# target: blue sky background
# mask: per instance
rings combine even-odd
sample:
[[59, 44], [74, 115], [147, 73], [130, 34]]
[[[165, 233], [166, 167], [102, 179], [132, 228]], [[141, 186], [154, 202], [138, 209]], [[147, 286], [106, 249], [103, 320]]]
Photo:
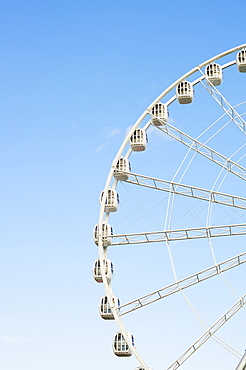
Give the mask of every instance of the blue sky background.
[[[97, 251], [91, 236], [94, 225], [98, 219], [99, 206], [98, 197], [104, 185], [108, 171], [127, 129], [159, 93], [180, 76], [201, 62], [216, 54], [245, 42], [245, 2], [241, 0], [235, 3], [221, 1], [200, 3], [189, 1], [92, 1], [11, 1], [0, 1], [0, 44], [1, 52], [0, 83], [1, 88], [0, 111], [1, 132], [0, 139], [1, 188], [0, 277], [0, 363], [3, 370], [55, 370], [134, 369], [137, 365], [134, 359], [118, 359], [112, 354], [111, 341], [116, 328], [115, 323], [106, 323], [99, 316], [97, 307], [103, 292], [102, 286], [93, 281], [91, 270], [93, 262], [97, 257]], [[163, 368], [162, 362], [158, 363], [157, 354], [165, 350], [165, 343], [172, 335], [172, 326], [162, 329], [158, 337], [158, 321], [154, 336], [158, 339], [158, 346], [153, 352], [153, 369]], [[138, 323], [143, 352], [155, 347], [155, 341], [144, 327]], [[175, 300], [167, 309], [179, 312], [183, 309]], [[166, 316], [159, 305], [154, 311], [162, 317]], [[127, 263], [127, 251], [121, 261]], [[127, 287], [122, 284], [118, 289], [123, 291]], [[224, 352], [219, 348], [217, 354], [223, 356]], [[140, 286], [139, 294], [147, 292]], [[231, 363], [236, 365], [238, 360], [233, 358]], [[130, 327], [136, 324], [128, 319]], [[240, 94], [246, 94], [243, 86]], [[126, 290], [132, 289], [130, 282]], [[138, 251], [134, 254], [137, 262]], [[121, 272], [124, 280], [124, 268]], [[162, 286], [162, 281], [155, 288]]]

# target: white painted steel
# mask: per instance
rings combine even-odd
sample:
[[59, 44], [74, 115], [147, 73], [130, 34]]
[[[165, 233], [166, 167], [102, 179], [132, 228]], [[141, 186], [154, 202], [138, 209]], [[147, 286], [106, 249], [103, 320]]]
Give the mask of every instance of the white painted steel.
[[148, 243], [168, 241], [168, 242], [173, 241], [188, 240], [206, 238], [235, 236], [244, 235], [246, 234], [246, 223], [242, 224], [236, 224], [213, 226], [202, 227], [185, 229], [169, 230], [150, 232], [146, 232], [126, 234], [113, 235], [113, 241], [110, 246], [117, 246], [133, 244]]
[[164, 287], [160, 289], [143, 296], [139, 298], [124, 304], [119, 307], [122, 316], [145, 306], [168, 296], [176, 293], [193, 285], [197, 284], [217, 275], [221, 273], [245, 263], [246, 261], [246, 251], [245, 253], [238, 255], [204, 270]]
[[246, 352], [243, 356], [243, 357], [237, 367], [236, 370], [245, 370], [246, 368]]
[[[244, 134], [246, 134], [245, 129], [246, 124], [244, 120], [238, 113], [235, 109], [225, 98], [222, 94], [210, 81], [205, 74], [206, 82], [207, 80], [207, 85], [205, 84], [201, 81], [201, 83], [207, 90], [214, 99], [221, 107], [234, 123], [238, 126], [240, 130], [242, 130]], [[203, 74], [202, 70], [200, 72]]]
[[[160, 179], [133, 173], [126, 173], [125, 179], [123, 181], [129, 183], [167, 192], [181, 195], [203, 200], [208, 201], [215, 203], [226, 205], [238, 208], [246, 209], [246, 198], [228, 194], [197, 187]], [[114, 171], [114, 173], [118, 173], [118, 171]]]
[[157, 127], [157, 128], [173, 138], [178, 141], [215, 163], [223, 168], [229, 172], [234, 174], [244, 180], [246, 180], [246, 169], [220, 153], [212, 149], [206, 145], [197, 140], [193, 138], [189, 135], [176, 128], [168, 123], [163, 122], [163, 125]]
[[[107, 192], [110, 187], [114, 190], [117, 186], [117, 181], [113, 177], [119, 158], [122, 156], [125, 149], [128, 145], [130, 138], [134, 132], [151, 111], [152, 107], [159, 102], [177, 86], [181, 82], [200, 70], [207, 65], [223, 57], [246, 47], [246, 43], [217, 55], [200, 64], [186, 73], [178, 79], [166, 89], [151, 103], [134, 124], [126, 136], [113, 162], [104, 187], [99, 215], [98, 228], [98, 244], [99, 258], [101, 262], [102, 278], [106, 294], [116, 322], [130, 349], [140, 364], [142, 369], [148, 370], [149, 368], [128, 337], [126, 330], [118, 309], [112, 299], [114, 295], [110, 279], [108, 279], [103, 261], [107, 256], [107, 248], [104, 247], [103, 240], [103, 232], [102, 227], [103, 223], [109, 221], [109, 213], [105, 211], [105, 204], [107, 196]], [[158, 128], [190, 148], [201, 154], [215, 163], [245, 180], [246, 176], [246, 172], [245, 168], [232, 161], [221, 154], [215, 151], [172, 126], [163, 121], [163, 126]], [[245, 304], [245, 297], [244, 297], [235, 305], [219, 320], [189, 349], [182, 355], [181, 360], [178, 359], [169, 369], [175, 369], [178, 363], [178, 368], [181, 362], [185, 360], [194, 352], [208, 339], [233, 315]], [[221, 67], [226, 68], [236, 63], [234, 60]], [[204, 76], [192, 82], [192, 86], [203, 80]], [[177, 98], [173, 97], [166, 104], [167, 107]], [[129, 149], [125, 156], [127, 159], [131, 153], [131, 149]], [[147, 130], [151, 122], [148, 122], [143, 129]]]
[[202, 345], [210, 338], [231, 318], [236, 314], [239, 309], [243, 307], [246, 303], [246, 295], [245, 295], [237, 301], [228, 311], [213, 324], [208, 330], [179, 357], [171, 366], [169, 366], [167, 370], [175, 370], [181, 366], [190, 356], [196, 352], [198, 348]]

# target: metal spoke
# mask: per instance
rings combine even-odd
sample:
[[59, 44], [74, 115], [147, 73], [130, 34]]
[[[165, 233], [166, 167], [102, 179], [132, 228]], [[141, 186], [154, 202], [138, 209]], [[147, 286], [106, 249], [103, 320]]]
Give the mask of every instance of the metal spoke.
[[234, 123], [242, 130], [244, 134], [246, 134], [245, 129], [245, 122], [235, 109], [224, 97], [221, 93], [207, 78], [204, 73], [200, 70], [201, 74], [203, 75], [206, 80], [207, 84], [205, 84], [201, 79], [201, 83], [204, 87], [214, 99], [221, 107]]
[[[246, 209], [246, 198], [236, 196], [232, 195], [200, 188], [183, 184], [155, 178], [133, 173], [127, 173], [128, 179], [122, 181], [133, 184], [168, 192], [199, 199], [230, 206], [239, 208]], [[114, 172], [117, 173], [116, 169]]]
[[[204, 76], [198, 72], [210, 63], [246, 47], [246, 43], [219, 54], [203, 62], [180, 77], [163, 91], [144, 111], [127, 133], [111, 165], [104, 187], [104, 197], [101, 201], [98, 224], [98, 245], [99, 259], [102, 267], [103, 284], [108, 302], [120, 332], [124, 337], [130, 350], [139, 363], [139, 368], [150, 369], [138, 352], [128, 336], [123, 320], [123, 315], [181, 290], [183, 296], [186, 292], [182, 290], [226, 271], [246, 262], [246, 252], [220, 263], [213, 261], [215, 265], [178, 281], [172, 254], [168, 251], [174, 275], [175, 282], [134, 301], [124, 304], [119, 307], [113, 303], [114, 290], [110, 280], [106, 276], [103, 259], [107, 258], [110, 246], [144, 243], [185, 240], [246, 234], [246, 224], [218, 226], [213, 226], [175, 230], [159, 228], [163, 231], [113, 235], [111, 235], [111, 226], [109, 230], [110, 243], [104, 244], [103, 227], [104, 223], [109, 224], [111, 213], [105, 211], [105, 195], [109, 188], [116, 190], [119, 180], [113, 177], [118, 162], [122, 156], [128, 159], [132, 151], [129, 141], [135, 130], [141, 127], [144, 131], [148, 130], [152, 120], [152, 108], [164, 100], [167, 107], [175, 100], [176, 96], [167, 101], [166, 100], [179, 83], [190, 78], [194, 75], [200, 77], [191, 83], [193, 86], [205, 80]], [[179, 201], [183, 200], [182, 196], [187, 196], [195, 200], [188, 203], [200, 203], [201, 200], [237, 208], [229, 209], [234, 212], [239, 209], [246, 209], [246, 198], [191, 186], [129, 173], [127, 182], [175, 194], [179, 195]], [[199, 141], [201, 137], [207, 130], [196, 139], [160, 119], [162, 125], [157, 128], [194, 151], [212, 162], [207, 162], [212, 169], [220, 168], [223, 173], [233, 179], [234, 175], [246, 181], [246, 168], [243, 167], [241, 159], [233, 161], [234, 156], [227, 157]], [[183, 354], [168, 370], [174, 370], [183, 362], [240, 308], [244, 303], [244, 296], [239, 304], [235, 305]], [[225, 99], [211, 89], [210, 93], [214, 99], [221, 100], [220, 104], [233, 121], [234, 119], [241, 129], [245, 131], [245, 124], [234, 108], [229, 105]], [[165, 225], [171, 224], [172, 216], [172, 199], [168, 199]], [[196, 215], [203, 216], [205, 212], [188, 207], [187, 211]], [[189, 159], [190, 150], [184, 158], [176, 173], [184, 167], [185, 161]], [[226, 63], [222, 69], [236, 63], [233, 57], [233, 61]], [[209, 219], [211, 213], [207, 212], [207, 224], [211, 223]], [[189, 226], [182, 224], [178, 227], [188, 227]], [[190, 306], [195, 314], [195, 310], [189, 302]], [[147, 122], [149, 114], [151, 119]], [[133, 222], [131, 231], [134, 230]], [[207, 142], [213, 139], [213, 135]], [[219, 206], [215, 206], [218, 212]], [[214, 173], [209, 173], [210, 177]], [[178, 214], [178, 223], [180, 219]], [[188, 170], [188, 165], [185, 170]]]
[[[218, 152], [217, 152], [204, 144], [195, 139], [178, 129], [161, 119], [159, 119], [163, 126], [155, 126], [160, 130], [172, 137], [176, 140], [182, 143], [198, 153], [202, 155], [220, 166], [224, 168], [228, 171], [236, 175], [246, 181], [246, 169]], [[154, 117], [157, 119], [159, 117]]]
[[246, 301], [246, 295], [245, 295], [239, 299], [224, 315], [211, 326], [208, 330], [179, 357], [172, 365], [167, 368], [167, 370], [175, 370], [185, 362], [190, 356], [196, 352], [198, 348], [214, 335], [215, 332], [219, 329], [241, 308], [245, 305]]
[[176, 282], [143, 296], [139, 298], [124, 304], [120, 306], [121, 315], [124, 315], [138, 309], [143, 307], [149, 304], [157, 301], [170, 295], [180, 291], [203, 281], [207, 279], [215, 276], [230, 269], [238, 266], [246, 262], [246, 252], [243, 253], [222, 262], [199, 272]]
[[171, 241], [188, 240], [195, 239], [216, 237], [227, 236], [231, 236], [246, 235], [246, 223], [242, 223], [244, 224], [227, 225], [211, 226], [195, 228], [183, 229], [170, 230], [150, 232], [112, 235], [113, 241], [110, 246], [135, 244], [156, 242]]
[[246, 352], [245, 352], [241, 360], [236, 369], [237, 370], [245, 370], [246, 368]]

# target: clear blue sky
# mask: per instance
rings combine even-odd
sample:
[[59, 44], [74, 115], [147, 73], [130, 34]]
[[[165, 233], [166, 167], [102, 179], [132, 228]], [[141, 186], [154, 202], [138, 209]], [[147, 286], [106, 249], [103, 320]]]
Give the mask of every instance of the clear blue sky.
[[[241, 0], [235, 3], [221, 1], [197, 3], [190, 1], [92, 1], [11, 1], [2, 1], [0, 3], [0, 84], [1, 88], [0, 109], [1, 134], [0, 139], [1, 194], [0, 261], [0, 362], [2, 370], [93, 370], [134, 369], [137, 365], [134, 359], [118, 359], [112, 355], [111, 341], [116, 328], [115, 323], [104, 322], [99, 316], [97, 307], [104, 289], [93, 281], [91, 271], [93, 262], [97, 257], [97, 250], [92, 240], [92, 230], [98, 219], [99, 206], [98, 197], [104, 185], [111, 162], [124, 137], [127, 127], [131, 126], [150, 102], [171, 83], [194, 66], [218, 53], [245, 42], [245, 2]], [[166, 322], [159, 333], [157, 325], [153, 337], [148, 337], [150, 322], [139, 314], [140, 321], [126, 320], [130, 327], [138, 329], [141, 346], [154, 370], [163, 368], [163, 362], [157, 360], [158, 353], [165, 353], [166, 344], [172, 336], [173, 328]], [[160, 305], [153, 309], [153, 315], [158, 315], [162, 321], [174, 307], [178, 314], [188, 310], [183, 302], [180, 307], [174, 298], [173, 307]], [[146, 293], [140, 278], [136, 275], [140, 294]], [[122, 256], [122, 280], [127, 259], [127, 253]], [[131, 289], [120, 283], [118, 290]], [[143, 252], [146, 259], [154, 252]], [[218, 346], [218, 355], [223, 357], [224, 353]], [[164, 284], [158, 281], [155, 290]], [[238, 359], [233, 358], [231, 364], [236, 364]], [[148, 308], [145, 313], [153, 318]], [[238, 348], [243, 351], [245, 342]], [[139, 268], [142, 273], [146, 273], [145, 268]], [[137, 260], [137, 251], [133, 259]]]

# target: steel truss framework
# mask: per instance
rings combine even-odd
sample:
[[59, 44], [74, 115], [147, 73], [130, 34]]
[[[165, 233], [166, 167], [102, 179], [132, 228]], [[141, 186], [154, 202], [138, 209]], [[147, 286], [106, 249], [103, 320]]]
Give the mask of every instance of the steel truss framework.
[[245, 252], [213, 266], [197, 273], [180, 280], [148, 294], [127, 303], [123, 304], [119, 307], [120, 313], [122, 316], [145, 306], [168, 296], [172, 294], [176, 293], [193, 285], [197, 284], [217, 275], [221, 273], [245, 263], [246, 261], [246, 252]]
[[[163, 180], [151, 177], [127, 172], [123, 172], [128, 175], [128, 179], [125, 179], [124, 182], [151, 188], [158, 190], [165, 191], [171, 193], [182, 195], [198, 199], [209, 201], [213, 203], [216, 203], [244, 209], [246, 209], [246, 198], [205, 189], [165, 180]], [[114, 173], [118, 173], [120, 171], [115, 170]]]
[[[148, 370], [149, 367], [128, 338], [126, 329], [122, 320], [122, 316], [196, 284], [223, 273], [228, 270], [240, 266], [246, 262], [246, 252], [233, 257], [148, 294], [124, 304], [119, 307], [115, 305], [112, 299], [113, 295], [113, 289], [111, 283], [107, 278], [103, 259], [107, 257], [108, 249], [104, 247], [104, 240], [102, 230], [102, 224], [109, 221], [109, 214], [104, 212], [104, 206], [108, 187], [116, 188], [117, 184], [113, 177], [117, 162], [128, 146], [129, 139], [134, 131], [150, 113], [153, 106], [159, 102], [181, 82], [199, 71], [202, 76], [192, 82], [192, 86], [201, 83], [229, 117], [240, 129], [245, 135], [245, 122], [236, 110], [224, 97], [207, 79], [202, 70], [207, 65], [223, 57], [246, 47], [246, 43], [218, 55], [208, 60], [186, 73], [172, 84], [157, 97], [143, 113], [132, 127], [122, 144], [113, 162], [106, 181], [100, 210], [98, 228], [98, 244], [99, 256], [102, 268], [102, 278], [108, 300], [116, 322], [128, 345], [143, 369]], [[238, 224], [234, 225], [224, 225], [185, 229], [113, 235], [112, 246], [163, 241], [169, 242], [183, 240], [204, 238], [223, 237], [246, 234], [246, 224]], [[246, 209], [246, 198], [214, 191], [137, 174], [128, 173], [129, 178], [126, 182], [171, 193], [242, 209]], [[246, 169], [242, 166], [194, 138], [161, 119], [161, 125], [158, 129], [227, 171], [243, 180], [246, 180]], [[243, 296], [173, 363], [167, 370], [175, 370], [186, 360], [241, 308], [246, 304], [245, 296]], [[223, 65], [222, 69], [227, 68], [235, 64], [234, 60]], [[177, 98], [173, 97], [165, 104], [169, 105]], [[150, 120], [143, 129], [147, 129], [152, 124]], [[131, 153], [130, 148], [124, 156], [128, 157]]]
[[[112, 246], [127, 245], [131, 244], [150, 243], [156, 242], [189, 240], [195, 239], [206, 238], [234, 236], [245, 235], [246, 233], [246, 223], [243, 224], [229, 225], [211, 226], [194, 228], [184, 229], [170, 230], [151, 232], [147, 232], [126, 234], [112, 235], [113, 241], [111, 245]], [[103, 241], [105, 238], [103, 236]]]
[[222, 154], [212, 149], [206, 145], [197, 140], [166, 122], [162, 120], [159, 120], [162, 122], [162, 126], [158, 126], [158, 129], [162, 131], [171, 137], [185, 145], [223, 168], [228, 171], [234, 174], [244, 180], [246, 180], [246, 169], [242, 166], [236, 163]]
[[245, 295], [239, 299], [230, 309], [213, 324], [204, 334], [185, 351], [171, 366], [169, 366], [167, 370], [175, 370], [181, 366], [190, 356], [196, 352], [199, 347], [200, 347], [220, 329], [225, 323], [237, 313], [237, 311], [245, 305], [246, 301], [246, 295]]
[[206, 77], [200, 69], [201, 74], [203, 75], [206, 80], [206, 85], [201, 79], [201, 83], [214, 99], [235, 124], [240, 128], [244, 134], [246, 134], [245, 129], [245, 122], [244, 120], [238, 113], [235, 109], [225, 98], [220, 92]]

